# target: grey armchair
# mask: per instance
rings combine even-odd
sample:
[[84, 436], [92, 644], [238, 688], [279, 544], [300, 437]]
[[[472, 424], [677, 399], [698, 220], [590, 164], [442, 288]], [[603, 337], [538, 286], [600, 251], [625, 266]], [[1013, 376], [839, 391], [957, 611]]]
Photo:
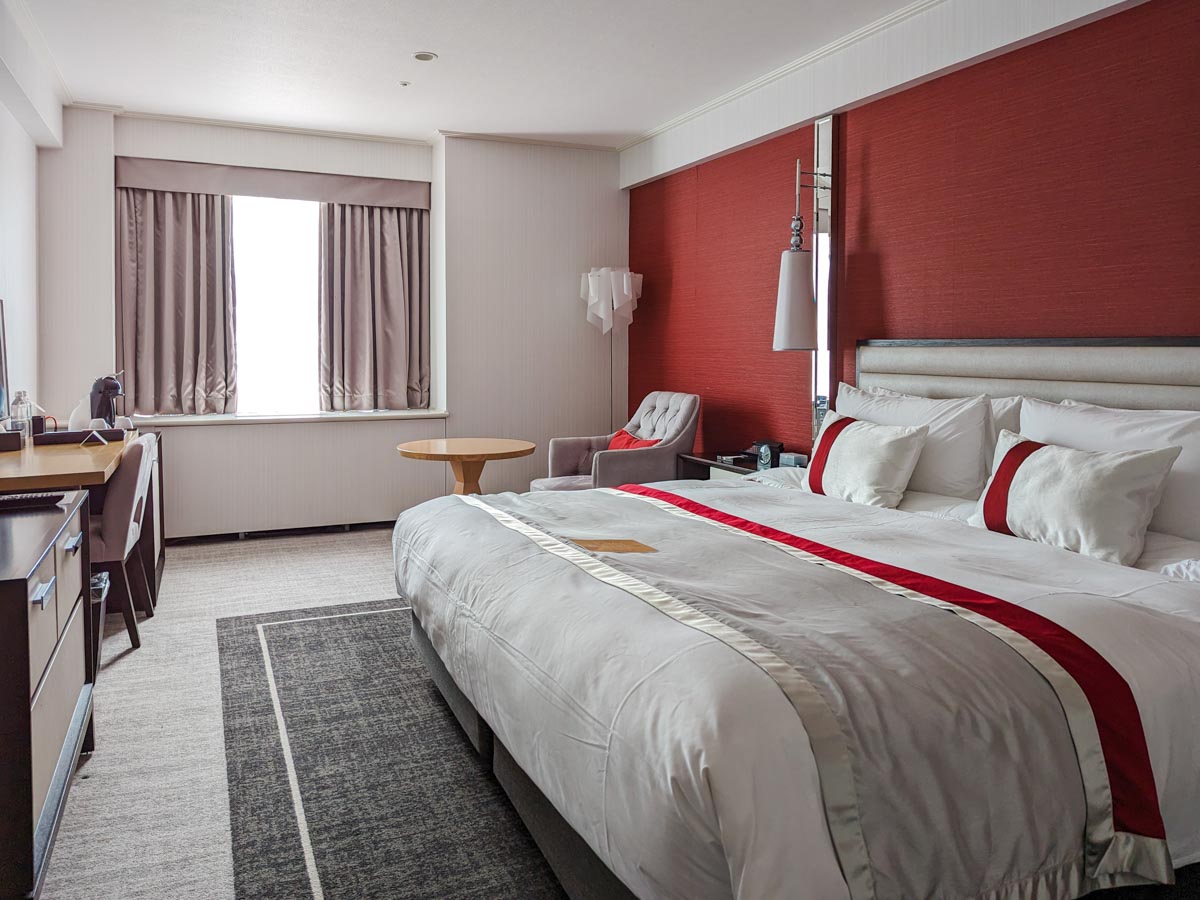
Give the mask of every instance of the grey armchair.
[[535, 491], [576, 490], [669, 480], [676, 478], [676, 455], [693, 451], [701, 400], [698, 395], [669, 392], [652, 392], [644, 398], [625, 430], [639, 439], [655, 439], [659, 442], [651, 447], [608, 451], [608, 444], [616, 433], [587, 437], [555, 438], [549, 444], [549, 477], [532, 481], [530, 489]]

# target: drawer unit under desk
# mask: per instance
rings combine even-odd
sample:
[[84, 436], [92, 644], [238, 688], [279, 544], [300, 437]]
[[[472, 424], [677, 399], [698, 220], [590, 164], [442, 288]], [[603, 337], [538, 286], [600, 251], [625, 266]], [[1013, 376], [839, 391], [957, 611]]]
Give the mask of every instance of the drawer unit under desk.
[[0, 650], [0, 898], [37, 896], [78, 757], [91, 731], [92, 683], [86, 662], [86, 646], [91, 637], [87, 493], [71, 491], [60, 505], [50, 509], [0, 514]]
[[84, 622], [89, 613], [84, 603], [78, 601], [69, 613], [62, 637], [32, 700], [30, 719], [32, 802], [31, 813], [35, 822], [41, 818], [55, 773], [85, 681]]
[[71, 612], [81, 594], [85, 579], [82, 569], [84, 558], [80, 551], [85, 539], [80, 511], [76, 510], [56, 537], [54, 543], [48, 546], [33, 575], [27, 582], [30, 684], [30, 696], [36, 691], [60, 637], [65, 633]]

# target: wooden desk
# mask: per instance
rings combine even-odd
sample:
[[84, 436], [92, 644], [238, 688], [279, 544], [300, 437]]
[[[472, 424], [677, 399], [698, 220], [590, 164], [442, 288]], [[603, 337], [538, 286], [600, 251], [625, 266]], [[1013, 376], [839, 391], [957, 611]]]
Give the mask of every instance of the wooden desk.
[[[125, 448], [125, 441], [111, 441], [105, 445], [96, 444], [85, 447], [74, 444], [65, 444], [36, 446], [28, 444], [20, 451], [0, 452], [0, 493], [89, 489], [91, 495], [91, 515], [98, 515], [103, 511], [104, 486], [115, 471]], [[161, 465], [162, 461], [162, 439], [157, 432], [148, 432], [156, 435], [158, 464], [152, 475], [139, 550], [155, 602], [165, 563]]]
[[396, 446], [401, 455], [409, 458], [449, 462], [456, 479], [453, 494], [481, 494], [479, 480], [486, 461], [516, 458], [532, 454], [537, 446], [533, 443], [521, 440], [482, 438], [450, 438], [412, 441]]
[[0, 492], [62, 490], [98, 486], [106, 483], [116, 469], [125, 447], [124, 441], [113, 441], [105, 445], [82, 446], [68, 445], [27, 446], [20, 451], [0, 452]]

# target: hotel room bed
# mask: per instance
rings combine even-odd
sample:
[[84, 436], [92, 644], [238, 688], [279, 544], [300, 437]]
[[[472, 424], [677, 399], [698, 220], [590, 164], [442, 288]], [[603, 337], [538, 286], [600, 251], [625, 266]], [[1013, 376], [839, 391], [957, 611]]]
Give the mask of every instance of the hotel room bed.
[[[970, 885], [988, 884], [994, 897], [1067, 897], [1097, 886], [1154, 878], [1200, 858], [1200, 718], [1185, 712], [1200, 694], [1200, 587], [960, 524], [745, 482], [659, 484], [669, 494], [839, 551], [935, 578], [1041, 616], [1089, 644], [1126, 682], [1141, 723], [1155, 790], [1114, 797], [1135, 829], [1112, 836], [1112, 810], [1104, 816], [1105, 766], [1137, 739], [1123, 732], [1102, 749], [1090, 719], [1129, 714], [1050, 689], [1056, 673], [1020, 639], [1000, 640], [959, 607], [958, 614], [791, 547], [625, 491], [442, 499], [404, 513], [395, 533], [398, 584], [451, 676], [519, 765], [600, 858], [640, 898], [794, 897], [797, 884], [812, 898], [976, 896]], [[570, 541], [615, 536], [642, 541], [656, 554], [587, 554]], [[1142, 818], [1157, 803], [1167, 847]], [[1083, 721], [1068, 724], [1062, 703]]]
[[[565, 855], [598, 860], [621, 881], [602, 887], [584, 871], [571, 896], [758, 900], [799, 896], [816, 900], [929, 897], [1070, 898], [1104, 887], [1171, 881], [1172, 869], [1200, 861], [1200, 587], [1157, 571], [1187, 548], [1169, 537], [1147, 543], [1146, 572], [964, 524], [964, 503], [910, 493], [900, 510], [871, 507], [748, 480], [668, 483], [603, 491], [442, 498], [402, 513], [393, 536], [398, 590], [412, 604], [415, 632], [460, 719], [495, 733], [497, 753], [586, 845]], [[579, 544], [598, 539], [636, 540], [655, 552], [612, 552]]]

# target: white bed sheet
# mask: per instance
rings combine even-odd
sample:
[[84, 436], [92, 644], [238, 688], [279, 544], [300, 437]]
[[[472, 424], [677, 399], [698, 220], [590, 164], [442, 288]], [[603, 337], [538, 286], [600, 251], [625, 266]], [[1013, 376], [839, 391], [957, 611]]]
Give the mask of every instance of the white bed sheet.
[[[812, 900], [841, 900], [848, 897], [825, 824], [817, 768], [804, 728], [780, 691], [753, 664], [721, 644], [676, 623], [640, 600], [578, 572], [564, 571], [552, 604], [536, 591], [503, 604], [491, 603], [486, 591], [458, 597], [432, 561], [417, 591], [410, 573], [405, 592], [451, 673], [528, 774], [597, 853], [640, 898], [771, 900], [794, 895], [798, 884]], [[863, 507], [796, 491], [794, 504], [774, 504], [771, 524], [841, 548], [1006, 597], [1066, 626], [1101, 651], [1127, 680], [1142, 712], [1175, 866], [1200, 861], [1200, 726], [1179, 727], [1200, 692], [1200, 669], [1191, 657], [1198, 630], [1189, 623], [1170, 647], [1161, 646], [1161, 618], [1152, 639], [1134, 629], [1118, 607], [1128, 603], [1200, 624], [1200, 588], [979, 529], [964, 529], [927, 497], [913, 500], [923, 515]], [[715, 482], [702, 491], [692, 482], [661, 484], [762, 522], [765, 487], [740, 482]], [[461, 536], [479, 553], [512, 564], [525, 539], [480, 517], [479, 532]], [[1078, 592], [1087, 591], [1119, 601], [1098, 612]], [[1014, 571], [1029, 579], [1028, 590], [1014, 589]], [[896, 528], [900, 516], [923, 524]], [[397, 528], [397, 554], [406, 553]]]
[[1142, 555], [1135, 564], [1137, 568], [1185, 581], [1200, 582], [1200, 542], [1190, 540], [1173, 535], [1147, 531]]

